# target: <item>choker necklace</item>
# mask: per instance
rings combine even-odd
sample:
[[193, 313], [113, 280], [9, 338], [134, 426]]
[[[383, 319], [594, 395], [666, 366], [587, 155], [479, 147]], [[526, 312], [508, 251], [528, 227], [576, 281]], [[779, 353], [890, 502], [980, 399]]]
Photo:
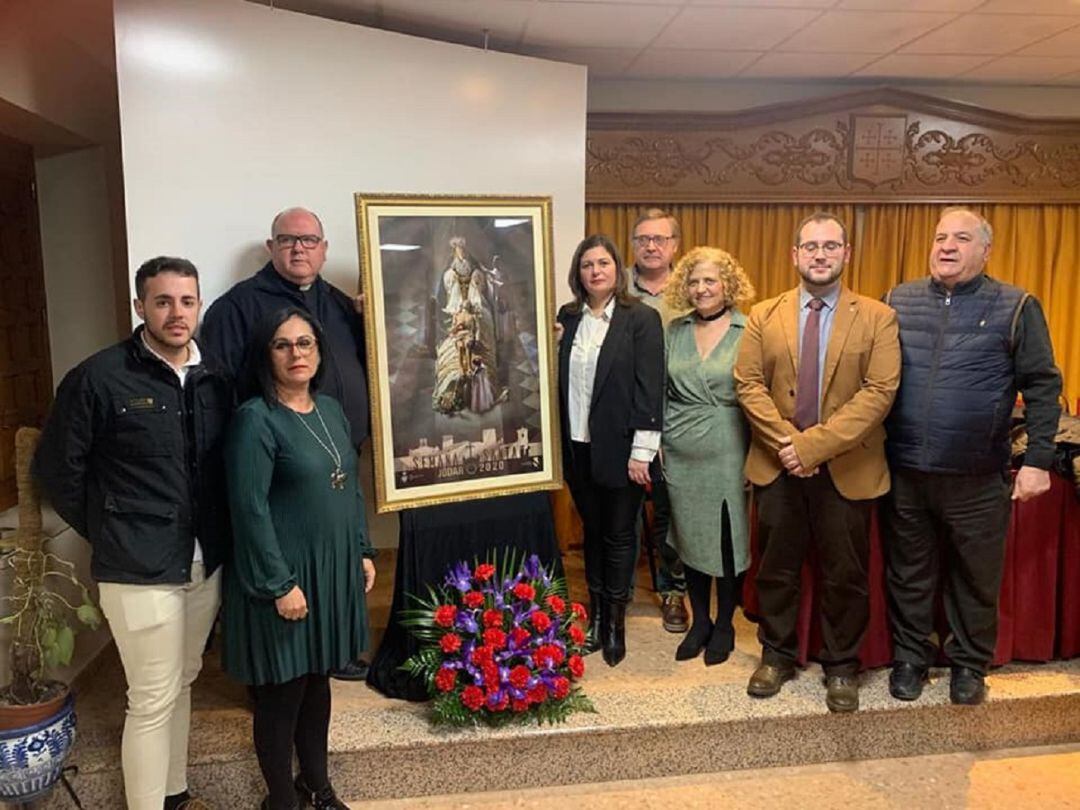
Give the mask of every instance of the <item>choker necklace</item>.
[[716, 321], [728, 312], [729, 307], [725, 306], [713, 314], [703, 316], [698, 313], [695, 313], [698, 320], [703, 322]]
[[327, 453], [335, 465], [330, 475], [330, 483], [333, 490], [344, 490], [347, 475], [341, 465], [342, 458], [322, 417], [317, 404], [313, 403], [315, 412], [328, 441], [329, 447], [321, 438], [307, 423], [297, 411], [290, 409], [306, 430]]

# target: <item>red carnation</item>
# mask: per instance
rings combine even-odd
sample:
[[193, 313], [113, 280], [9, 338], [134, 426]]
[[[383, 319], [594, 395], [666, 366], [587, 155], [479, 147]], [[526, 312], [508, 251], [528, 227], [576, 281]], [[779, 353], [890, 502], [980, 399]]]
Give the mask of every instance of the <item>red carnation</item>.
[[493, 651], [489, 646], [483, 645], [473, 649], [471, 656], [471, 662], [475, 665], [480, 666], [493, 661]]
[[501, 628], [503, 623], [503, 611], [496, 609], [488, 609], [482, 612], [482, 622], [485, 628]]
[[538, 646], [533, 655], [534, 663], [539, 667], [548, 667], [552, 665], [554, 656], [551, 651], [551, 646], [546, 644]]
[[542, 611], [536, 609], [530, 616], [530, 621], [537, 630], [542, 633], [546, 631], [550, 628], [552, 621], [548, 615]]
[[513, 594], [518, 598], [525, 601], [532, 601], [535, 596], [535, 589], [530, 585], [526, 583], [518, 583], [513, 588]]
[[534, 654], [534, 658], [539, 666], [556, 666], [562, 663], [565, 657], [563, 652], [557, 645], [549, 644], [539, 646]]
[[485, 686], [490, 692], [498, 688], [500, 684], [499, 671], [497, 665], [493, 663], [485, 663], [482, 668], [482, 674]]
[[558, 676], [553, 681], [552, 688], [552, 694], [554, 698], [560, 700], [565, 698], [568, 696], [570, 689], [570, 682], [566, 677]]
[[560, 615], [565, 612], [566, 606], [565, 602], [562, 598], [555, 594], [552, 594], [546, 597], [545, 601], [555, 614]]
[[462, 602], [469, 608], [474, 609], [480, 607], [484, 602], [484, 595], [477, 591], [470, 591], [462, 595]]
[[525, 688], [531, 676], [531, 672], [527, 666], [519, 664], [511, 669], [509, 675], [509, 683], [516, 688], [521, 689]]
[[455, 633], [445, 633], [440, 640], [440, 647], [444, 653], [449, 654], [457, 652], [461, 647], [462, 641], [459, 635]]
[[495, 566], [489, 563], [482, 563], [477, 566], [474, 572], [474, 576], [478, 581], [483, 582], [489, 580], [496, 572]]
[[571, 625], [569, 628], [569, 634], [572, 642], [576, 645], [580, 645], [585, 644], [586, 636], [583, 630], [576, 625]]
[[585, 671], [585, 663], [583, 658], [579, 655], [570, 655], [567, 664], [571, 675], [575, 678], [581, 678]]
[[581, 603], [575, 602], [571, 602], [571, 611], [576, 617], [583, 621], [588, 621], [588, 614], [586, 608]]
[[464, 688], [460, 697], [462, 704], [473, 711], [479, 710], [486, 700], [483, 691], [478, 687], [474, 685], [469, 685]]
[[516, 713], [525, 712], [528, 708], [529, 704], [527, 700], [512, 699], [511, 702], [511, 710]]
[[442, 692], [449, 692], [456, 686], [457, 670], [447, 667], [441, 667], [437, 673], [434, 680], [437, 689]]
[[506, 646], [507, 640], [507, 634], [499, 628], [490, 628], [484, 631], [483, 636], [484, 644], [497, 650], [501, 650]]
[[434, 613], [434, 620], [436, 624], [442, 627], [448, 627], [452, 626], [456, 618], [457, 612], [457, 607], [452, 605], [442, 605], [437, 607]]
[[535, 686], [528, 690], [527, 695], [529, 702], [538, 704], [545, 702], [548, 696], [548, 692], [546, 687], [542, 682], [535, 685]]
[[510, 637], [516, 647], [522, 647], [531, 637], [529, 631], [522, 627], [516, 627], [510, 632]]

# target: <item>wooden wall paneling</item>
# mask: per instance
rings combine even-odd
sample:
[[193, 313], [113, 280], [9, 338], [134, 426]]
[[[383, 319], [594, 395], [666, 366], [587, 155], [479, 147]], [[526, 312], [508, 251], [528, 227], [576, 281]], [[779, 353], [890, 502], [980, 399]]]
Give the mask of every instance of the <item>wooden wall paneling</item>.
[[34, 166], [32, 149], [22, 144], [0, 137], [0, 511], [16, 504], [14, 461], [14, 433], [22, 425], [41, 426], [52, 400], [51, 360], [49, 351], [45, 291], [36, 201], [34, 195]]
[[588, 119], [586, 201], [627, 203], [722, 202], [922, 202], [966, 201], [1049, 203], [1080, 203], [1080, 119], [1038, 119], [1002, 113], [896, 89], [880, 88], [826, 98], [773, 105], [731, 113], [590, 114]]

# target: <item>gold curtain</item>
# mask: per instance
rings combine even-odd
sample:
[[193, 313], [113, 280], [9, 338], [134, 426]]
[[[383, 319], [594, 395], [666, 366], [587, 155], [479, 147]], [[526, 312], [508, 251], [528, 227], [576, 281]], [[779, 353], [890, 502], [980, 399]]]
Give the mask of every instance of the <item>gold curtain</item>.
[[[974, 206], [994, 227], [994, 238], [988, 272], [1000, 280], [1016, 284], [1039, 298], [1048, 319], [1056, 360], [1065, 380], [1064, 389], [1070, 408], [1075, 408], [1080, 394], [1080, 240], [1080, 205], [1027, 205], [989, 204]], [[790, 253], [793, 229], [801, 219], [818, 208], [812, 205], [728, 204], [686, 204], [665, 207], [682, 223], [682, 251], [700, 245], [713, 245], [729, 251], [742, 263], [756, 287], [759, 300], [778, 294], [796, 284]], [[944, 206], [932, 204], [901, 204], [826, 206], [848, 223], [855, 248], [847, 282], [855, 291], [877, 298], [900, 282], [924, 277], [935, 225]], [[630, 229], [644, 206], [617, 204], [591, 204], [586, 206], [586, 233], [607, 233], [630, 260]], [[557, 276], [564, 277], [566, 268], [559, 268]]]
[[[755, 286], [759, 300], [772, 296], [795, 285], [791, 257], [791, 235], [802, 218], [820, 209], [813, 205], [788, 205], [742, 204], [732, 205], [686, 204], [664, 207], [679, 220], [682, 232], [681, 248], [683, 252], [700, 245], [710, 245], [722, 248], [735, 256], [744, 267]], [[586, 210], [586, 233], [606, 233], [619, 248], [628, 264], [633, 262], [630, 240], [632, 226], [643, 209], [636, 205], [587, 205]], [[854, 205], [835, 207], [836, 213], [850, 223], [854, 218]]]

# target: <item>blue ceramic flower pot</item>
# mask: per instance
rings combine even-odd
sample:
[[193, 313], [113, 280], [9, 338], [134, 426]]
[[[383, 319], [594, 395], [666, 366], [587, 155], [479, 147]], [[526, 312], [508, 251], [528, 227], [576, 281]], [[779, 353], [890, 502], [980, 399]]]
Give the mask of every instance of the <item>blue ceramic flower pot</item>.
[[76, 717], [73, 698], [70, 694], [57, 713], [29, 727], [4, 731], [0, 731], [0, 801], [26, 802], [41, 796], [49, 790], [57, 780], [74, 743], [76, 734]]

